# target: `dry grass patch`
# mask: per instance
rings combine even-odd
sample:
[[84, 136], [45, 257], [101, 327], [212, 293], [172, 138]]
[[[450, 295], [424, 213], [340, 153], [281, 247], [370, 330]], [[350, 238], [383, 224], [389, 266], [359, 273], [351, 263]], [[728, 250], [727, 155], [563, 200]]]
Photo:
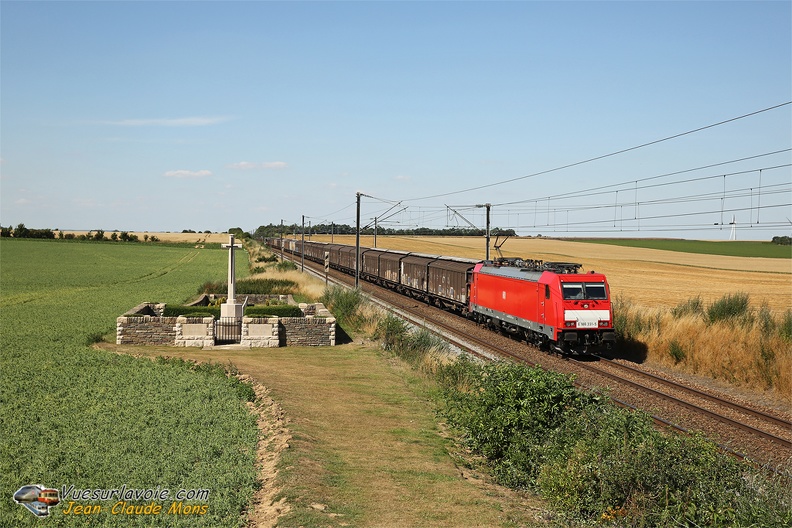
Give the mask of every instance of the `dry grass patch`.
[[754, 393], [765, 393], [766, 397], [786, 403], [787, 410], [792, 397], [792, 345], [782, 329], [783, 319], [761, 309], [757, 312], [750, 307], [740, 316], [713, 322], [709, 320], [706, 311], [713, 304], [696, 298], [689, 300], [687, 306], [699, 306], [698, 312], [682, 313], [683, 303], [675, 309], [681, 313], [674, 314], [674, 310], [663, 308], [648, 309], [618, 297], [615, 307], [617, 331], [626, 338], [645, 344], [647, 351], [646, 360], [649, 364], [699, 376], [708, 377]]

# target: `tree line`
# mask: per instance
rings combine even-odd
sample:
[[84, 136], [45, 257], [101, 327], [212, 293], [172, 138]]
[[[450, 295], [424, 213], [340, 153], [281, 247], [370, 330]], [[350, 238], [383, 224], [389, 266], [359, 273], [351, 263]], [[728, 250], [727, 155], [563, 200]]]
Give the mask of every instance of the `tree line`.
[[[49, 228], [41, 229], [35, 229], [27, 228], [24, 223], [19, 223], [15, 229], [11, 226], [0, 226], [0, 237], [8, 238], [47, 239], [83, 240], [103, 241], [108, 240], [112, 241], [133, 242], [139, 242], [139, 238], [136, 234], [125, 231], [114, 231], [107, 237], [105, 231], [100, 229], [88, 231], [86, 234], [77, 235], [73, 233], [65, 233], [60, 230], [53, 230]], [[150, 236], [146, 234], [143, 241], [154, 242], [160, 241], [155, 235]]]
[[[457, 227], [440, 229], [424, 228], [402, 229], [385, 228], [377, 226], [376, 235], [399, 235], [406, 236], [410, 235], [429, 236], [484, 236], [484, 229], [462, 228]], [[289, 225], [271, 224], [259, 226], [251, 236], [258, 239], [275, 238], [302, 233], [302, 226], [295, 223]], [[305, 227], [305, 234], [321, 234], [356, 235], [356, 228], [345, 224], [328, 224], [324, 223]], [[491, 230], [491, 236], [516, 236], [514, 229], [505, 229], [495, 228]], [[361, 235], [375, 235], [375, 227], [367, 227], [360, 230]]]

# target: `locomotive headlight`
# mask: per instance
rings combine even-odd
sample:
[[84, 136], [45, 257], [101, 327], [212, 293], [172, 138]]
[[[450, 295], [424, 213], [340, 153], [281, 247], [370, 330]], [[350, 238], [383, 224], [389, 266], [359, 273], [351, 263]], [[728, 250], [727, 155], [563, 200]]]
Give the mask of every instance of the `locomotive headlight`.
[[576, 326], [576, 321], [565, 321], [564, 326], [570, 328], [571, 328]]
[[605, 327], [609, 326], [609, 321], [607, 320], [600, 320], [599, 322], [599, 326], [601, 327]]

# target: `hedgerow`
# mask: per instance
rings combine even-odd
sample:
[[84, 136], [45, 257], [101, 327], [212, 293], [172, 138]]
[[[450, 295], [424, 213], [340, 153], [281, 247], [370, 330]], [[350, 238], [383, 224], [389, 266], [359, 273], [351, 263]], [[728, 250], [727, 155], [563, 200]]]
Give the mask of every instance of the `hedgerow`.
[[[286, 279], [257, 278], [257, 279], [238, 280], [235, 285], [235, 291], [236, 295], [255, 294], [267, 295], [272, 294], [282, 294], [284, 295], [297, 292], [297, 284], [293, 281]], [[225, 295], [228, 291], [228, 285], [227, 281], [205, 281], [199, 288], [197, 293], [201, 293]]]
[[[701, 436], [666, 435], [656, 430], [647, 414], [617, 408], [606, 396], [581, 392], [573, 386], [570, 377], [536, 368], [507, 363], [479, 364], [467, 362], [463, 386], [445, 385], [445, 417], [462, 432], [463, 441], [473, 452], [486, 458], [499, 482], [510, 487], [538, 491], [572, 522], [613, 522], [631, 526], [785, 526], [792, 521], [789, 481], [772, 480], [721, 452], [715, 444]], [[448, 380], [459, 376], [443, 376]]]

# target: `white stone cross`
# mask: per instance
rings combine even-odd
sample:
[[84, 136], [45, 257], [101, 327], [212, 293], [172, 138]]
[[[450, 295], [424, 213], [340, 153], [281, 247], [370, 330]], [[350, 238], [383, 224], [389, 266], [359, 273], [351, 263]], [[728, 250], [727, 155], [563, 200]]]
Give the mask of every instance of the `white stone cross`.
[[[243, 246], [234, 243], [234, 235], [231, 233], [229, 244], [223, 244], [222, 248], [228, 248], [229, 252], [228, 283], [228, 294], [226, 302], [221, 305], [221, 317], [234, 316], [238, 316], [237, 312], [241, 312], [241, 310], [236, 309], [237, 304], [235, 298], [235, 249]], [[228, 305], [227, 309], [224, 309], [225, 305]]]

